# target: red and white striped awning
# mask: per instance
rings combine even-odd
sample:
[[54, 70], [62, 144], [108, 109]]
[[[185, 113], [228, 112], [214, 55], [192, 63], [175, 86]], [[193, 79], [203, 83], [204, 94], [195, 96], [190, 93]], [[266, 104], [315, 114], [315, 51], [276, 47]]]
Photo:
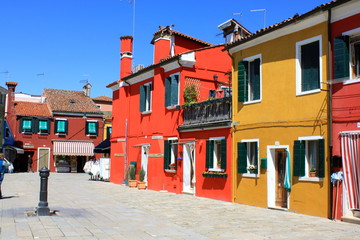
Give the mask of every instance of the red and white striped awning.
[[54, 148], [53, 149], [53, 155], [57, 155], [76, 156], [93, 156], [94, 154], [94, 143], [90, 141], [53, 141]]

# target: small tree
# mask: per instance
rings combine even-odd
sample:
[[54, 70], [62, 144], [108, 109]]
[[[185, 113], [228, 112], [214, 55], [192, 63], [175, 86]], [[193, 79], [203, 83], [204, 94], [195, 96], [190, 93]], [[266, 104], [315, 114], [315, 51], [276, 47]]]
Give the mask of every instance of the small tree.
[[135, 180], [136, 178], [136, 171], [134, 166], [130, 166], [129, 171], [129, 180]]
[[146, 174], [144, 169], [142, 168], [144, 167], [142, 167], [139, 172], [139, 176], [140, 182], [143, 182], [145, 178], [145, 174]]
[[193, 104], [197, 102], [197, 96], [198, 94], [196, 90], [196, 86], [193, 84], [189, 84], [185, 87], [184, 92], [184, 105], [189, 105]]

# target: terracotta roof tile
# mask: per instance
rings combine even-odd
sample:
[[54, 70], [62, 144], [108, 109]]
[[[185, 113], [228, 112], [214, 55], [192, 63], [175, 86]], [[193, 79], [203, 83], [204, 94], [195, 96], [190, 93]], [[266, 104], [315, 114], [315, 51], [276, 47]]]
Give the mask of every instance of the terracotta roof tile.
[[52, 117], [52, 115], [47, 105], [48, 104], [43, 103], [25, 102], [14, 102], [15, 112], [17, 115], [28, 116], [33, 116], [48, 117]]
[[60, 90], [56, 89], [44, 89], [43, 96], [46, 97], [46, 102], [51, 110], [51, 111], [64, 112], [85, 113], [83, 112], [90, 113], [97, 113], [101, 114], [101, 113], [91, 98], [84, 95], [83, 91]]
[[99, 96], [91, 99], [95, 100], [93, 101], [107, 101], [112, 102], [112, 98], [108, 96], [102, 95], [104, 96]]

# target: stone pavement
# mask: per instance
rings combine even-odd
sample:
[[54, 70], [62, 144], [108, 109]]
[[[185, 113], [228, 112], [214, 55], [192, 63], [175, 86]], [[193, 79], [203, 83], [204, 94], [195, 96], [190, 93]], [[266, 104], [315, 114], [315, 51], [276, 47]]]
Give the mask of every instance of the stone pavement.
[[50, 210], [59, 210], [55, 215], [43, 217], [29, 216], [25, 212], [35, 209], [39, 200], [40, 179], [38, 173], [6, 174], [2, 187], [5, 199], [0, 200], [0, 239], [6, 240], [19, 239], [135, 239], [217, 239], [221, 240], [232, 239], [360, 239], [360, 225], [331, 221], [331, 220], [287, 212], [272, 210], [190, 196], [144, 190], [131, 189], [125, 186], [99, 181], [89, 181], [89, 176], [85, 174], [71, 174], [51, 173], [49, 180], [49, 195], [48, 199]]

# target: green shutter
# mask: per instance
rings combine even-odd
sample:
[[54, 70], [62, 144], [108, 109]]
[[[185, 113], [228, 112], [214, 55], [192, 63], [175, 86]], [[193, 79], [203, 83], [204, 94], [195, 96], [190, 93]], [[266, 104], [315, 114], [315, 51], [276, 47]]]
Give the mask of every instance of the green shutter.
[[168, 169], [170, 168], [169, 165], [171, 160], [170, 157], [170, 152], [171, 154], [170, 147], [171, 147], [170, 142], [169, 140], [165, 140], [164, 143], [164, 169]]
[[144, 112], [145, 111], [146, 103], [145, 104], [146, 99], [144, 98], [146, 98], [145, 93], [145, 87], [146, 86], [142, 85], [140, 87], [140, 103], [139, 101], [140, 107], [140, 112]]
[[171, 77], [167, 77], [165, 80], [165, 105], [166, 107], [171, 106], [171, 81], [172, 81]]
[[253, 142], [252, 144], [256, 145], [255, 146], [255, 164], [259, 170], [260, 165], [259, 167], [259, 158], [258, 154], [259, 156], [258, 151], [258, 142]]
[[98, 134], [99, 122], [95, 122], [95, 135], [98, 136]]
[[241, 102], [246, 102], [248, 98], [248, 73], [247, 75], [248, 69], [248, 62], [246, 61], [239, 61], [238, 64], [238, 101]]
[[295, 140], [294, 143], [294, 176], [298, 176], [300, 177], [305, 176], [305, 141]]
[[174, 106], [178, 105], [178, 93], [179, 89], [178, 91], [179, 85], [179, 75], [173, 75], [171, 85], [171, 105]]
[[247, 143], [239, 142], [237, 144], [237, 162], [238, 166], [237, 167], [238, 173], [247, 173], [247, 149], [246, 147]]
[[213, 162], [214, 160], [214, 156], [213, 158], [214, 152], [214, 141], [210, 140], [206, 141], [206, 168], [213, 168], [214, 164]]
[[259, 100], [260, 98], [260, 59], [258, 58], [251, 62], [250, 67], [252, 68], [251, 71], [251, 84], [251, 92], [252, 96], [251, 100]]
[[325, 148], [324, 139], [319, 139], [318, 142], [319, 149], [318, 154], [319, 154], [318, 158], [319, 160], [317, 174], [318, 177], [323, 178], [325, 177]]
[[308, 91], [321, 88], [320, 87], [320, 74], [319, 45], [319, 41], [317, 41], [304, 45], [301, 46], [301, 90], [304, 91]]
[[24, 130], [23, 127], [23, 123], [24, 119], [22, 117], [19, 121], [19, 131], [21, 134]]
[[350, 71], [349, 66], [350, 62], [349, 53], [349, 36], [342, 36], [334, 38], [334, 79], [345, 78], [349, 78], [349, 73]]
[[65, 134], [68, 134], [68, 121], [67, 120], [63, 121], [65, 122]]
[[90, 134], [89, 133], [89, 122], [86, 121], [85, 132], [86, 135]]
[[39, 121], [41, 120], [37, 119], [32, 119], [31, 121], [31, 125], [32, 133], [38, 133], [39, 131]]
[[224, 169], [225, 171], [226, 167], [226, 159], [227, 161], [226, 157], [227, 153], [226, 144], [226, 139], [222, 139], [221, 142], [221, 148], [220, 146], [221, 150], [221, 169]]

